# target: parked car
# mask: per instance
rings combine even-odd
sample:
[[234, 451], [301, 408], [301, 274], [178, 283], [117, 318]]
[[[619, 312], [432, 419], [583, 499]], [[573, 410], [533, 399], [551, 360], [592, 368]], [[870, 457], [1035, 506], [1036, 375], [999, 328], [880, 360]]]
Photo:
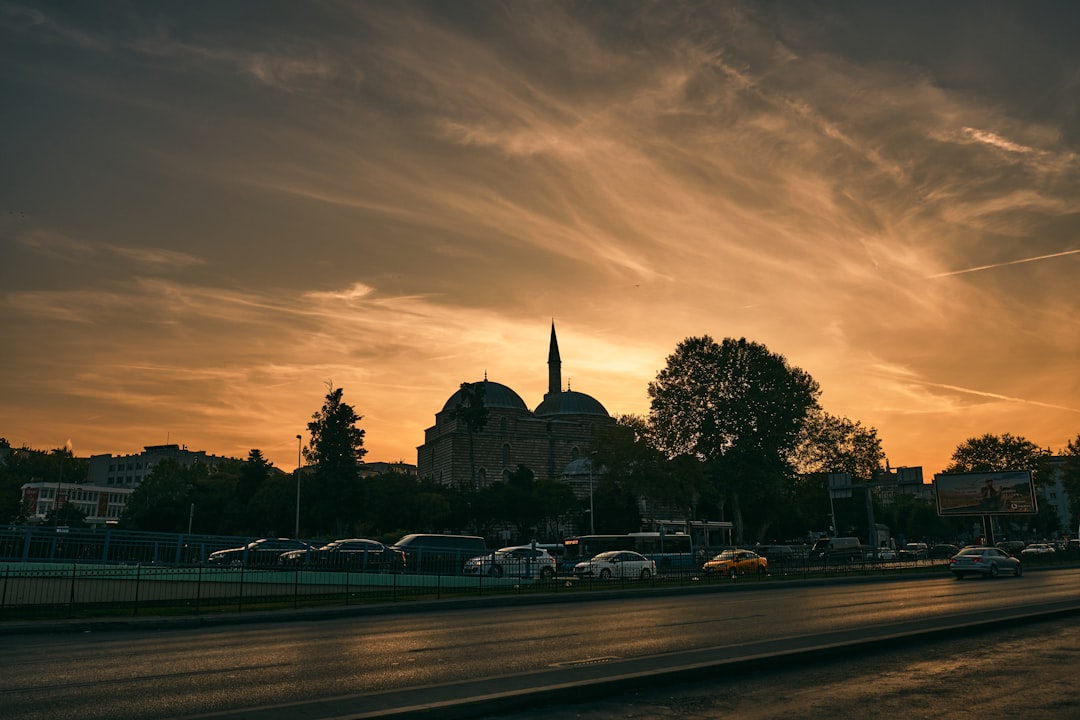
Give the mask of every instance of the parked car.
[[321, 547], [293, 550], [281, 554], [278, 558], [279, 565], [294, 567], [303, 566], [315, 568], [378, 572], [399, 572], [404, 569], [405, 561], [404, 552], [393, 550], [374, 539], [338, 539]]
[[885, 562], [889, 562], [898, 560], [899, 556], [897, 551], [888, 547], [881, 547], [874, 551], [867, 551], [866, 556], [867, 560], [876, 560]]
[[304, 541], [286, 538], [261, 538], [242, 546], [211, 552], [207, 560], [208, 564], [219, 565], [259, 567], [272, 566], [276, 564], [279, 556], [286, 551], [297, 550], [309, 550], [312, 546]]
[[474, 536], [439, 534], [408, 534], [399, 539], [391, 548], [404, 554], [407, 572], [432, 573], [460, 575], [467, 559], [483, 554], [487, 551], [486, 542], [482, 537]]
[[929, 549], [928, 557], [932, 559], [947, 559], [957, 554], [961, 550], [958, 546], [950, 544], [936, 544]]
[[957, 579], [961, 579], [967, 575], [980, 575], [984, 577], [997, 577], [1002, 573], [1010, 573], [1018, 577], [1022, 575], [1022, 566], [1021, 561], [997, 547], [986, 547], [972, 546], [963, 549], [950, 559], [950, 570]]
[[1021, 558], [1030, 557], [1042, 557], [1044, 558], [1055, 555], [1056, 551], [1051, 545], [1043, 543], [1034, 543], [1025, 547], [1020, 553]]
[[788, 545], [762, 545], [755, 547], [755, 551], [771, 563], [779, 565], [780, 564], [793, 562], [795, 557], [794, 549]]
[[600, 553], [588, 560], [577, 563], [573, 570], [575, 577], [582, 578], [592, 578], [596, 577], [602, 580], [607, 580], [613, 578], [633, 578], [646, 580], [656, 575], [656, 567], [655, 562], [634, 551], [609, 551]]
[[741, 575], [752, 575], [765, 576], [768, 571], [768, 560], [752, 551], [740, 549], [724, 550], [702, 566], [703, 573], [708, 576], [726, 576], [735, 577]]
[[471, 558], [465, 563], [464, 572], [468, 575], [489, 575], [495, 577], [510, 577], [552, 579], [556, 573], [556, 559], [545, 549], [527, 545], [505, 547], [491, 553]]
[[1011, 555], [1016, 556], [1024, 549], [1026, 545], [1023, 541], [1017, 540], [1005, 540], [998, 543], [994, 546]]

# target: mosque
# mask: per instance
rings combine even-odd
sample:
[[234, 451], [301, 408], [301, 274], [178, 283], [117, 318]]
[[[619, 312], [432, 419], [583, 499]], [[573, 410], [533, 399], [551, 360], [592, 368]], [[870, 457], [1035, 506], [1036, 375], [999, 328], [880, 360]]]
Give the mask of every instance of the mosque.
[[614, 425], [615, 421], [600, 402], [587, 394], [562, 388], [561, 363], [554, 323], [552, 323], [548, 355], [548, 391], [532, 412], [516, 391], [502, 384], [483, 378], [483, 402], [489, 414], [482, 430], [470, 436], [464, 420], [455, 417], [457, 408], [468, 407], [468, 396], [462, 388], [456, 391], [435, 416], [435, 424], [425, 430], [425, 443], [418, 447], [417, 474], [422, 478], [431, 478], [444, 485], [461, 488], [483, 488], [496, 481], [505, 480], [521, 466], [529, 468], [537, 479], [559, 479], [569, 482], [579, 494], [582, 483], [591, 471], [590, 454], [602, 429]]

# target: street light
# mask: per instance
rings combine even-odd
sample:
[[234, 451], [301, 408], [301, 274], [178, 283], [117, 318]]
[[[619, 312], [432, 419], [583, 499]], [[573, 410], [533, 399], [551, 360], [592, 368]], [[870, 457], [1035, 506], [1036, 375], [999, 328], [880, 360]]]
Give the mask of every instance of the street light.
[[593, 458], [596, 454], [596, 451], [592, 451], [588, 459], [589, 463], [589, 486], [590, 514], [589, 518], [590, 524], [590, 534], [595, 534], [593, 492]]
[[301, 452], [302, 436], [297, 433], [296, 438], [298, 441], [298, 457], [296, 475], [296, 501], [295, 528], [294, 537], [299, 539], [300, 515], [300, 500], [301, 456]]

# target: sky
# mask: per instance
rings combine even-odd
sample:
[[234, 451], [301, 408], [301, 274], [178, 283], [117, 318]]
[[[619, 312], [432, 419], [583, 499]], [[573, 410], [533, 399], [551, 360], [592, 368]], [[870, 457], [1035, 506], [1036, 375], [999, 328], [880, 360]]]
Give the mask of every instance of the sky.
[[362, 416], [367, 461], [413, 462], [436, 413], [461, 384], [486, 378], [510, 386], [533, 408], [547, 391], [547, 349], [552, 322], [558, 334], [564, 385], [597, 398], [612, 415], [648, 413], [648, 387], [683, 338], [705, 336], [757, 341], [818, 381], [824, 410], [876, 429], [891, 467], [921, 466], [928, 482], [967, 438], [1010, 432], [1058, 453], [1080, 431], [1080, 6], [1064, 2], [525, 2], [27, 2], [0, 0], [0, 435], [16, 446], [121, 455], [164, 442], [242, 459], [253, 447], [286, 472], [296, 468], [300, 435], [332, 387]]

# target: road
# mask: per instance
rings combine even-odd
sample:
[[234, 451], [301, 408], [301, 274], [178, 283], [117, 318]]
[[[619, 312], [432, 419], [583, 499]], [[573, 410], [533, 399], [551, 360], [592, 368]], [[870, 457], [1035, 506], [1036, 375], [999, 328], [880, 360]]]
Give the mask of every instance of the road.
[[599, 599], [538, 605], [501, 606], [479, 597], [472, 607], [230, 627], [90, 632], [73, 635], [11, 635], [4, 638], [4, 671], [0, 677], [0, 716], [3, 720], [191, 717], [246, 718], [337, 717], [368, 713], [371, 718], [406, 705], [438, 709], [431, 717], [448, 717], [459, 698], [485, 696], [511, 699], [537, 685], [553, 687], [566, 698], [612, 676], [605, 693], [644, 685], [675, 669], [747, 666], [749, 656], [769, 657], [821, 647], [835, 647], [950, 624], [1023, 614], [1032, 603], [1080, 606], [1080, 569], [1063, 569], [989, 581], [955, 581], [946, 576], [884, 581], [738, 585], [703, 592]]
[[1059, 720], [1076, 717], [1080, 706], [1080, 685], [1073, 676], [1080, 665], [1080, 628], [1074, 618], [1008, 627], [971, 636], [927, 641], [914, 646], [859, 653], [852, 657], [711, 681], [665, 686], [569, 705], [551, 699], [525, 711], [483, 716], [477, 720], [784, 720], [795, 718], [826, 718], [830, 720], [873, 720], [877, 718], [902, 718], [906, 720], [998, 720], [1017, 717], [1026, 720]]

